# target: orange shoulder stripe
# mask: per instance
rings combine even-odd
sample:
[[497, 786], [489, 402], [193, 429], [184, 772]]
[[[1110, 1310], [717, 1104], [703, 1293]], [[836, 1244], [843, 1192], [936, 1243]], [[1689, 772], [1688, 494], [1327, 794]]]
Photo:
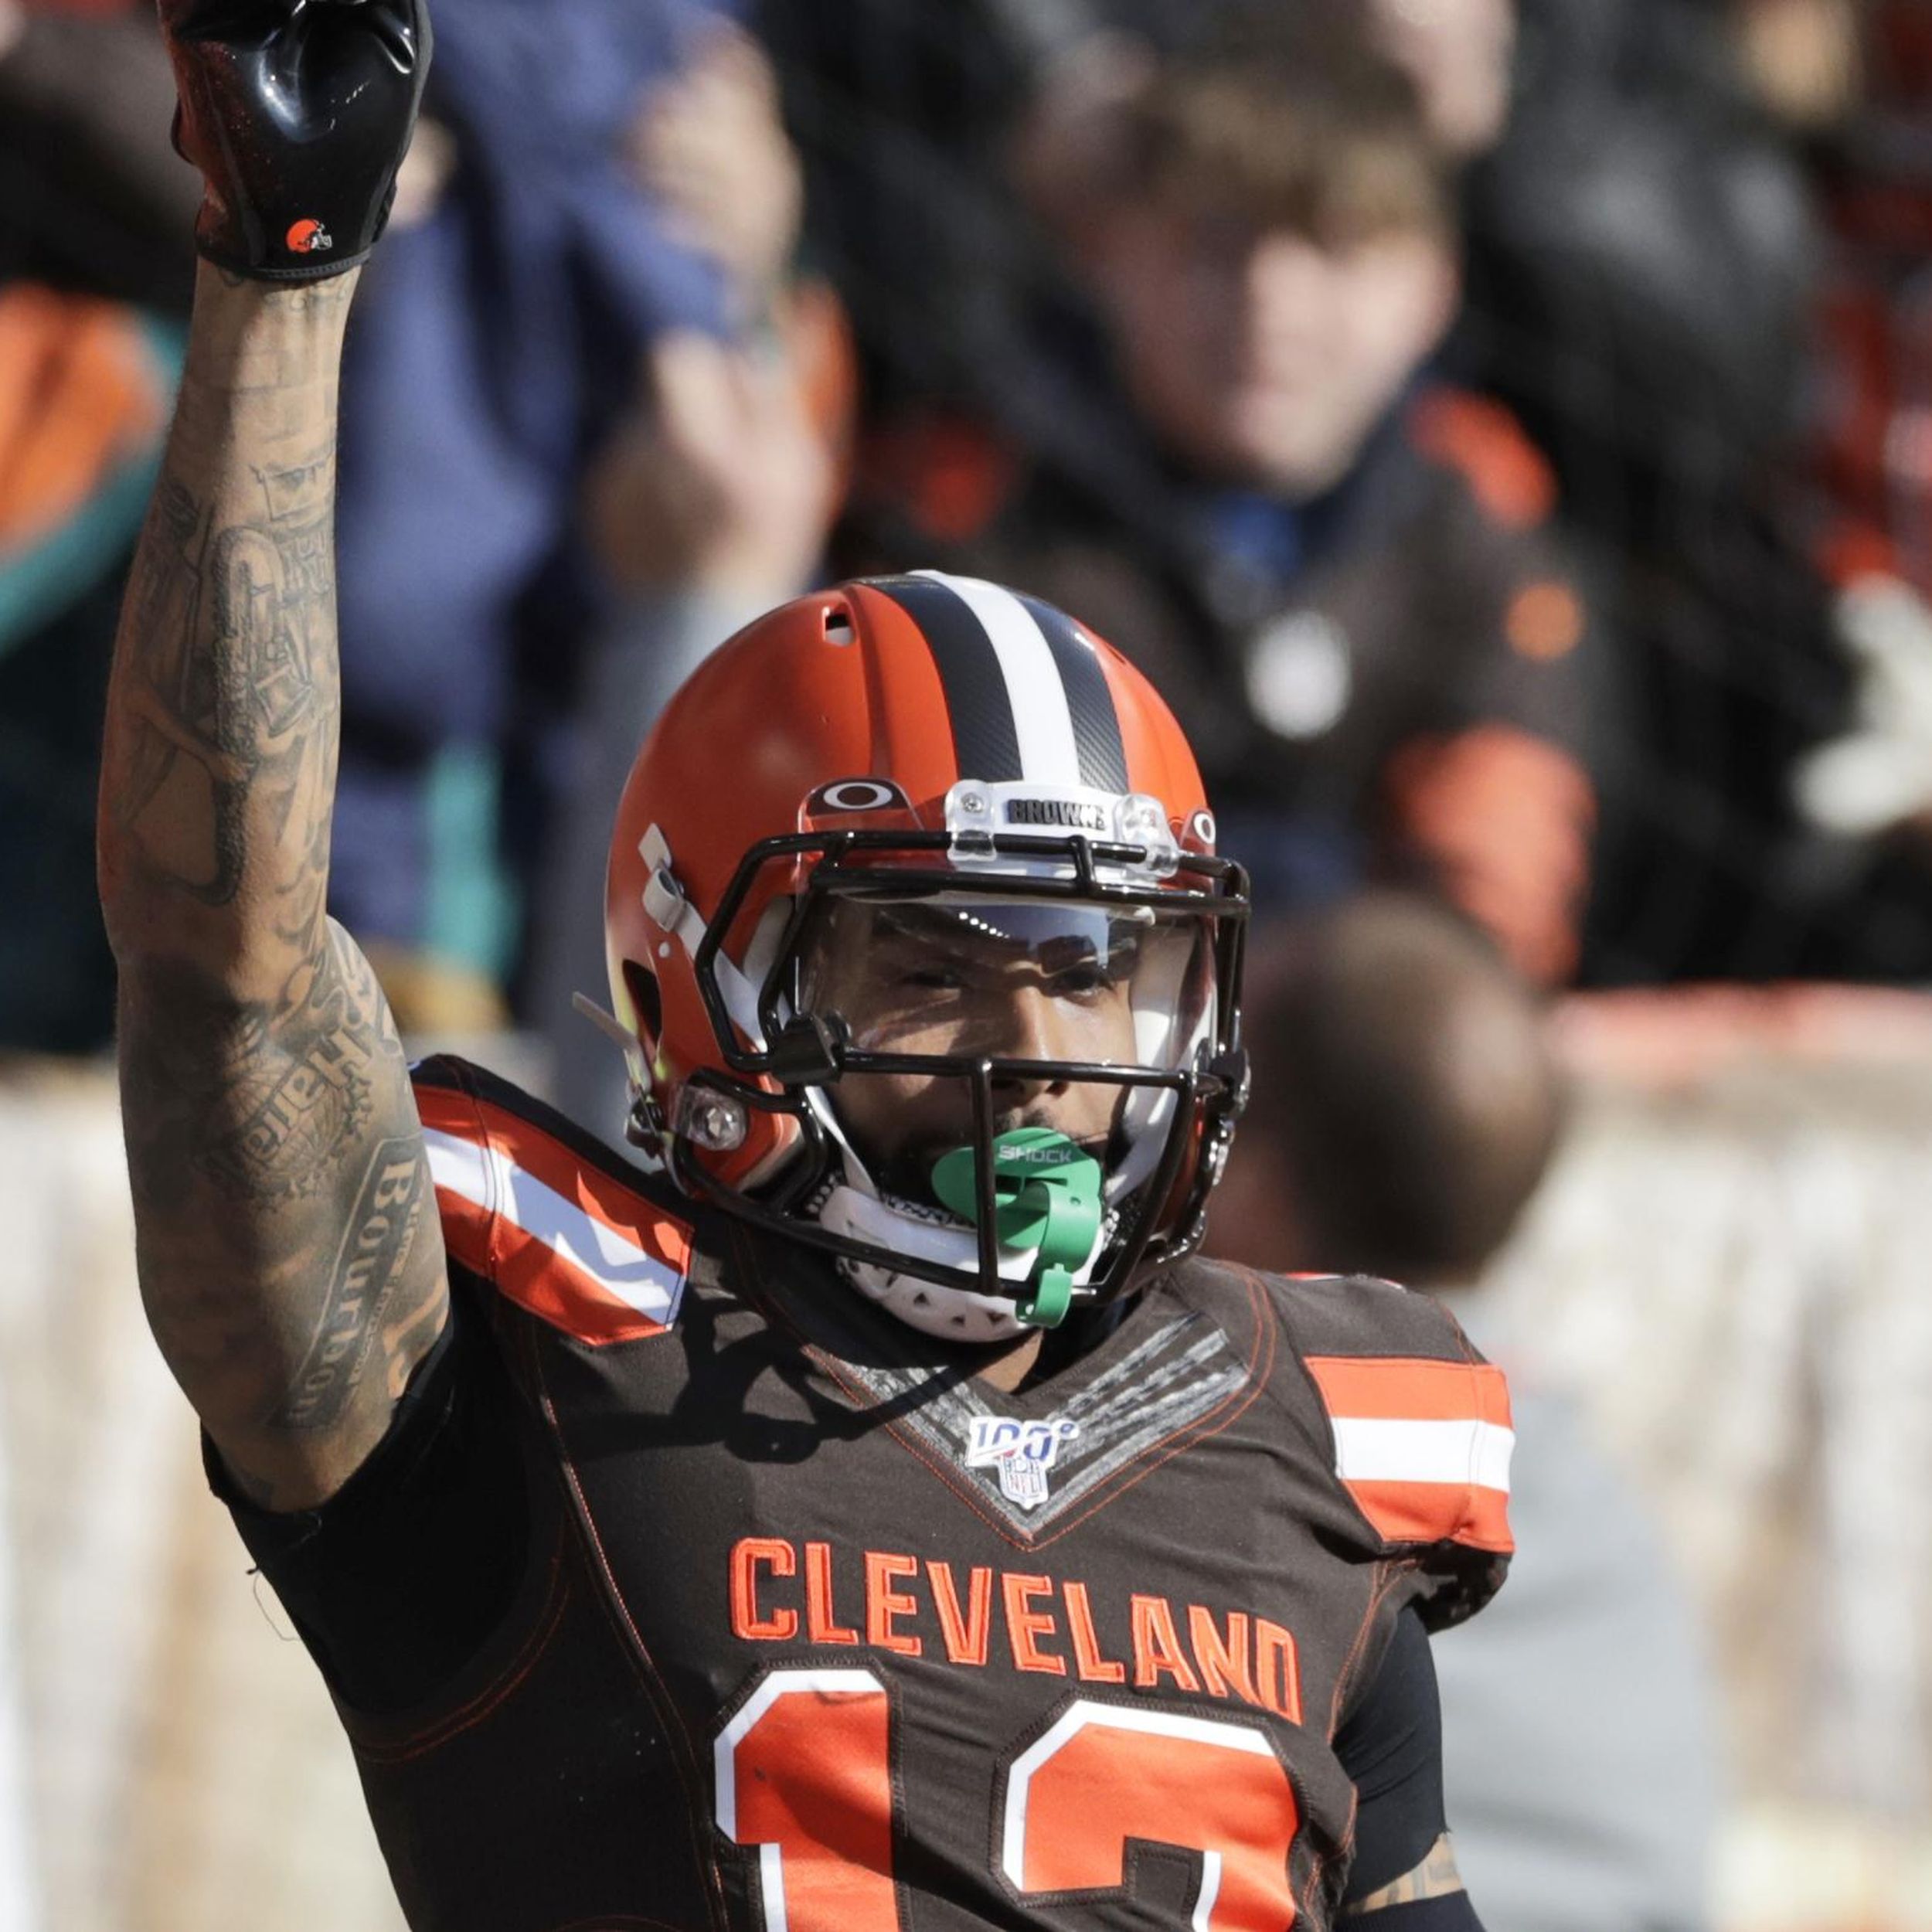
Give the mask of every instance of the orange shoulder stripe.
[[1501, 1371], [1488, 1364], [1425, 1359], [1311, 1357], [1304, 1359], [1328, 1416], [1335, 1447], [1335, 1474], [1378, 1535], [1391, 1543], [1456, 1543], [1487, 1551], [1506, 1552], [1514, 1547], [1507, 1520], [1510, 1459], [1514, 1444], [1506, 1383]]
[[594, 1346], [663, 1332], [674, 1320], [690, 1263], [690, 1226], [586, 1161], [531, 1121], [464, 1093], [419, 1086], [416, 1092], [449, 1252], [461, 1264], [485, 1277], [509, 1299], [551, 1325]]
[[1311, 1356], [1304, 1360], [1330, 1416], [1413, 1420], [1470, 1420], [1509, 1426], [1510, 1418], [1507, 1383], [1502, 1371], [1487, 1363], [1404, 1357], [1357, 1358]]

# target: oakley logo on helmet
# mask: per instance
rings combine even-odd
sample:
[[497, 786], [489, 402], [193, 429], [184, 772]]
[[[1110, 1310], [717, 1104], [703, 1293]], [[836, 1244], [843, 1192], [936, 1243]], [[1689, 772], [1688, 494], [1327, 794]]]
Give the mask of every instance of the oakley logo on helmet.
[[910, 808], [904, 794], [896, 784], [880, 779], [868, 777], [843, 780], [823, 787], [812, 794], [807, 808], [808, 815], [815, 817], [828, 813], [851, 813]]

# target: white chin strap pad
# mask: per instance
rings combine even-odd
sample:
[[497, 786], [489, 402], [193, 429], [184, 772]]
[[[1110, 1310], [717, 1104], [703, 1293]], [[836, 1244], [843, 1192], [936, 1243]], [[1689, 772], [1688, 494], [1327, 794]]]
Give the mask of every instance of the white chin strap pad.
[[[865, 1261], [841, 1257], [840, 1270], [859, 1292], [907, 1325], [944, 1340], [982, 1343], [1013, 1338], [1027, 1332], [1013, 1300], [945, 1286]], [[978, 1266], [978, 1242], [974, 1230], [949, 1220], [924, 1218], [850, 1185], [835, 1186], [818, 1212], [819, 1223], [827, 1231], [942, 1265], [971, 1270]], [[1033, 1267], [1034, 1250], [1001, 1247], [998, 1259], [1002, 1277], [1023, 1284]], [[1094, 1250], [1073, 1276], [1077, 1286], [1089, 1280], [1104, 1234], [1097, 1232]]]

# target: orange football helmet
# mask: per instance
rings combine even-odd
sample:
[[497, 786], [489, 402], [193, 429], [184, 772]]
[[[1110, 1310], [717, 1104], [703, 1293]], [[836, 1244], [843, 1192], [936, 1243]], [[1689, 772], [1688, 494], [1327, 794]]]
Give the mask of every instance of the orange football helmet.
[[[997, 1230], [993, 1199], [995, 1091], [1003, 1081], [1091, 1081], [1119, 1091], [1105, 1164], [1103, 1221], [1074, 1279], [1077, 1298], [1102, 1299], [1196, 1244], [1245, 1089], [1237, 992], [1247, 903], [1245, 875], [1213, 852], [1214, 828], [1193, 757], [1166, 705], [1128, 661], [1060, 611], [981, 581], [923, 573], [852, 582], [794, 600], [752, 623], [705, 660], [667, 706], [637, 758], [617, 811], [607, 883], [607, 951], [614, 1011], [627, 1041], [634, 1090], [629, 1131], [689, 1194], [841, 1257], [852, 1280], [922, 1328], [979, 1339], [1015, 1331], [1031, 1257]], [[944, 1053], [894, 1052], [858, 1015], [822, 1004], [811, 959], [835, 906], [891, 914], [896, 931], [940, 920], [947, 931], [993, 946], [1100, 949], [1133, 1005], [1131, 1057], [1012, 1060], [969, 1040]], [[882, 1189], [842, 1120], [838, 1083], [858, 1075], [914, 1073], [960, 1083], [968, 1097], [981, 1212], [971, 1223]], [[838, 944], [869, 944], [849, 909]]]

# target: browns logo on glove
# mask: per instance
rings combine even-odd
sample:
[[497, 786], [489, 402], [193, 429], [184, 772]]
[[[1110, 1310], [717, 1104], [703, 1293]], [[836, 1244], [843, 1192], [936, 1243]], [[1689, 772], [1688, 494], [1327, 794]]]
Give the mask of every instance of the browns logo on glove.
[[308, 281], [342, 273], [366, 258], [386, 223], [400, 165], [408, 147], [430, 60], [432, 36], [424, 0], [159, 0], [161, 21], [178, 83], [175, 145], [202, 174], [206, 191], [196, 233], [199, 250], [215, 264], [244, 275], [275, 281]]

